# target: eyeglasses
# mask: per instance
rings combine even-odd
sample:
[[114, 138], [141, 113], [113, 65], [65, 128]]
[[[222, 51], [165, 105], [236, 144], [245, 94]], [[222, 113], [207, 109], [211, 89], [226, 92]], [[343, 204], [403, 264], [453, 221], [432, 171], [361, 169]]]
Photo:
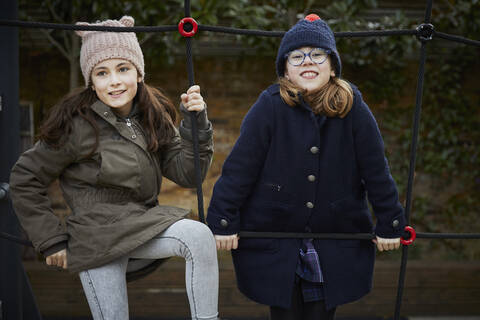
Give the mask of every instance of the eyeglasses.
[[296, 50], [292, 51], [286, 54], [285, 56], [290, 64], [294, 66], [298, 66], [302, 64], [307, 56], [311, 59], [311, 61], [317, 64], [323, 64], [326, 60], [331, 51], [320, 48], [315, 48], [307, 53], [302, 52], [304, 51]]

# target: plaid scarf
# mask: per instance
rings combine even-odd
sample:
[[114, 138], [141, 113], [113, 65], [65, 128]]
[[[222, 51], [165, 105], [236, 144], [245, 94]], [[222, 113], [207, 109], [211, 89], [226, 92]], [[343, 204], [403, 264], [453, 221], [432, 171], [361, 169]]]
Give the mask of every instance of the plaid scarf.
[[313, 245], [312, 239], [303, 239], [299, 252], [299, 258], [297, 266], [296, 273], [301, 279], [300, 283], [303, 295], [304, 302], [316, 301], [324, 299], [323, 292], [323, 276], [318, 255]]

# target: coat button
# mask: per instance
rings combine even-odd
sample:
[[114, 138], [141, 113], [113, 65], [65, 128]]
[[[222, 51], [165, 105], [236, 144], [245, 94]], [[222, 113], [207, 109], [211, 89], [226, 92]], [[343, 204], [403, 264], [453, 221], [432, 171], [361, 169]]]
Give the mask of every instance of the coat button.
[[220, 220], [220, 224], [223, 228], [227, 228], [228, 226], [228, 221], [226, 219], [222, 219]]
[[392, 225], [394, 228], [398, 227], [399, 225], [399, 221], [397, 220], [393, 220]]
[[136, 139], [137, 136], [136, 135], [132, 135], [132, 139]]
[[318, 153], [319, 149], [318, 147], [314, 146], [310, 148], [310, 152], [313, 154], [314, 154]]
[[311, 202], [307, 202], [306, 204], [306, 208], [307, 207], [311, 209], [314, 207], [313, 203]]
[[108, 112], [104, 112], [104, 116], [108, 116], [110, 114]]
[[313, 182], [317, 179], [316, 178], [314, 175], [308, 175], [308, 181]]

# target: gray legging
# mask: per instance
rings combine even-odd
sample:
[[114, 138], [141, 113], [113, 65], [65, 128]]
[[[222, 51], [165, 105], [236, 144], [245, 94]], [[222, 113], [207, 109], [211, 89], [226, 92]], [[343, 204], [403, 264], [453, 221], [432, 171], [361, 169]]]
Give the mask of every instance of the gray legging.
[[[186, 262], [186, 288], [189, 301], [192, 319], [217, 319], [218, 311], [218, 268], [216, 246], [214, 238], [209, 228], [202, 223], [192, 220], [184, 219], [178, 221], [154, 238], [136, 249], [126, 256], [97, 268], [83, 271], [79, 274], [94, 320], [124, 320], [129, 318], [128, 311], [128, 303], [126, 281], [125, 277], [126, 271], [131, 269], [132, 265], [128, 263], [129, 258], [142, 259], [156, 259], [177, 256], [185, 258]], [[143, 260], [134, 260], [137, 264]]]

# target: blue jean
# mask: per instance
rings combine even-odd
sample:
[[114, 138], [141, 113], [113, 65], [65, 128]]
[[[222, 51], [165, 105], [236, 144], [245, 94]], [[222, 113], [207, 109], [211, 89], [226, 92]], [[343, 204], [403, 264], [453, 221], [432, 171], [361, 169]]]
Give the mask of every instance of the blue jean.
[[[186, 289], [190, 306], [192, 319], [201, 319], [210, 320], [217, 319], [218, 313], [218, 266], [215, 240], [209, 228], [202, 223], [192, 220], [184, 219], [178, 221], [157, 236], [125, 256], [100, 267], [83, 271], [79, 274], [94, 320], [125, 320], [129, 318], [128, 309], [127, 289], [125, 275], [127, 270], [140, 267], [149, 262], [148, 260], [177, 256], [185, 258], [186, 262]], [[129, 264], [130, 258], [147, 260], [135, 260]]]

